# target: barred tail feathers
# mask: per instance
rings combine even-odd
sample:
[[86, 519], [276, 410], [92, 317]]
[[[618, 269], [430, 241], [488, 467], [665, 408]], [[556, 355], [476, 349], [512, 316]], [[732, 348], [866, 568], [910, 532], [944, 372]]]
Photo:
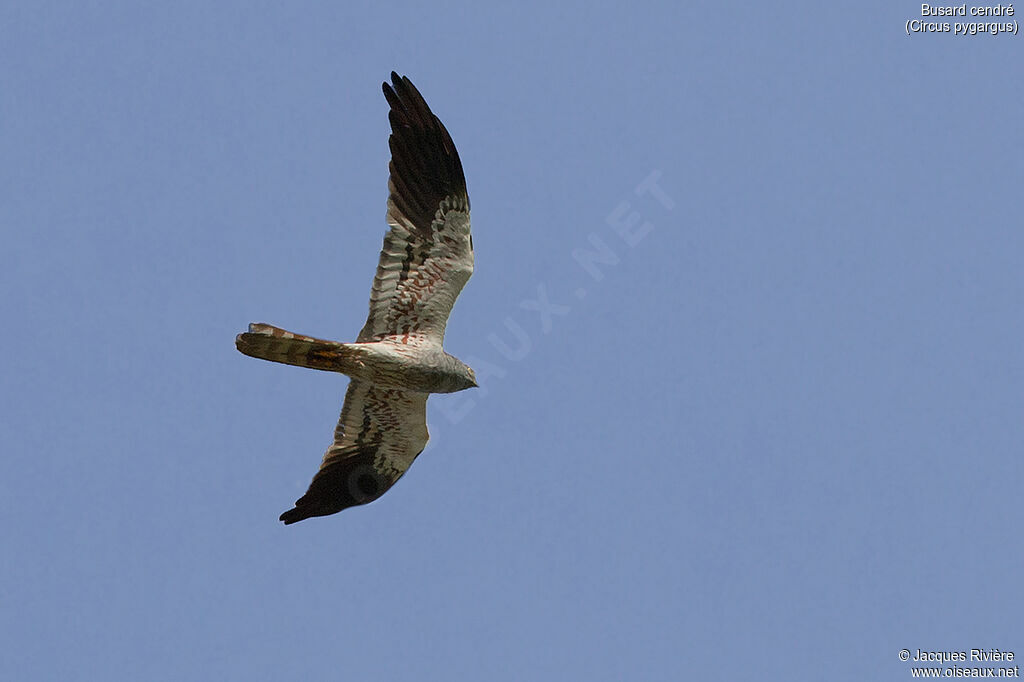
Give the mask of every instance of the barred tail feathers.
[[358, 363], [355, 354], [346, 344], [300, 335], [263, 323], [251, 323], [247, 332], [236, 336], [236, 348], [245, 355], [274, 362], [320, 370], [339, 372], [350, 375], [357, 370]]

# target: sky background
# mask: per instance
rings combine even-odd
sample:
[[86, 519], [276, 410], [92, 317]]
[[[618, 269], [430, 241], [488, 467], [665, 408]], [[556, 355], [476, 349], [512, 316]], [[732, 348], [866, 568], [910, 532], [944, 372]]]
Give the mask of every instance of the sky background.
[[[1024, 439], [1024, 242], [1021, 213], [1024, 38], [1008, 35], [905, 34], [921, 3], [514, 3], [85, 3], [0, 4], [0, 252], [2, 407], [0, 422], [0, 678], [11, 680], [910, 680], [898, 651], [998, 649], [1024, 657], [1021, 462]], [[385, 225], [388, 117], [380, 85], [393, 69], [410, 76], [457, 142], [471, 195], [477, 271], [453, 310], [445, 347], [477, 368], [481, 389], [429, 400], [430, 446], [389, 494], [369, 505], [285, 528], [276, 518], [305, 490], [333, 433], [346, 378], [257, 361], [235, 352], [234, 336], [254, 320], [337, 340], [353, 340], [362, 324]]]

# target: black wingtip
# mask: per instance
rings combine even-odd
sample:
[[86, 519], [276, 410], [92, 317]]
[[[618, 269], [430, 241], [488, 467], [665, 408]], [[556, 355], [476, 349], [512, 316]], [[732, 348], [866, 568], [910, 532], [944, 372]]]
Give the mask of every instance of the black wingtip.
[[385, 80], [382, 84], [382, 88], [385, 95], [390, 100], [389, 94], [394, 96], [396, 88], [400, 88], [404, 79], [404, 81], [408, 81], [408, 79], [401, 76], [394, 71], [391, 71], [391, 83]]
[[314, 477], [306, 494], [296, 501], [294, 508], [282, 513], [279, 519], [287, 525], [313, 517], [331, 515], [351, 507], [367, 504], [377, 499], [389, 489], [400, 475], [382, 473], [372, 465], [376, 451], [375, 447], [359, 451], [354, 450], [341, 455], [321, 468]]
[[389, 167], [390, 174], [389, 223], [392, 208], [421, 230], [428, 231], [442, 201], [448, 198], [452, 208], [468, 211], [470, 206], [463, 169], [454, 143], [442, 122], [431, 110], [421, 94], [409, 78], [392, 71], [392, 84], [383, 83], [383, 91], [390, 108], [388, 115], [392, 130], [389, 141], [392, 158]]
[[302, 511], [302, 510], [296, 507], [281, 514], [279, 518], [286, 526], [303, 520], [310, 517], [311, 515]]

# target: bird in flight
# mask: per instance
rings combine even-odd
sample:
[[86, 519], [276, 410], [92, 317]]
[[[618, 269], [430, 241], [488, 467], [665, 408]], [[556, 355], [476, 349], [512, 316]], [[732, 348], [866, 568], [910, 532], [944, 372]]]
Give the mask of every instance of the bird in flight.
[[367, 504], [384, 494], [407, 470], [428, 442], [426, 403], [429, 394], [454, 392], [478, 386], [473, 369], [441, 349], [446, 323], [456, 299], [473, 272], [474, 259], [470, 225], [470, 205], [462, 165], [450, 135], [409, 79], [392, 71], [391, 83], [383, 82], [383, 91], [390, 108], [390, 159], [386, 220], [390, 227], [384, 241], [370, 295], [368, 319], [354, 343], [339, 343], [296, 334], [267, 324], [254, 323], [236, 337], [236, 348], [245, 355], [270, 361], [345, 374], [351, 378], [332, 443], [306, 493], [279, 519], [288, 525], [315, 516], [331, 515], [352, 506]]

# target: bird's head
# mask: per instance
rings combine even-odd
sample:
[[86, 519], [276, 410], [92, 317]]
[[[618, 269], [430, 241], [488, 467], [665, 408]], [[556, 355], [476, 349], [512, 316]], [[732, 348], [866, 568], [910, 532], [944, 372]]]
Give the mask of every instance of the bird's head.
[[451, 376], [453, 383], [451, 390], [454, 392], [478, 387], [475, 373], [473, 369], [463, 364], [462, 364], [458, 372]]
[[464, 363], [445, 352], [446, 357], [440, 368], [442, 388], [435, 391], [444, 393], [455, 392], [478, 387], [477, 379], [474, 370]]

